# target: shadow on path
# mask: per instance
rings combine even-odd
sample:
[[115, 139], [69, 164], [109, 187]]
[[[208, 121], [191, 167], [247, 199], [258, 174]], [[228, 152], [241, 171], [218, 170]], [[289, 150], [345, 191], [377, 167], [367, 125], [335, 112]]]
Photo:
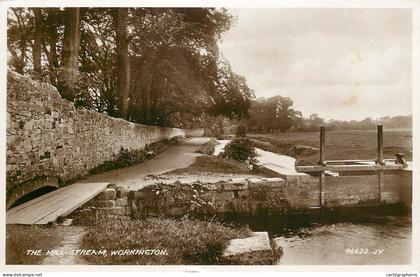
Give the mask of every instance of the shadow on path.
[[125, 168], [113, 170], [103, 173], [86, 177], [80, 182], [107, 182], [116, 184], [118, 186], [134, 188], [133, 187], [139, 188], [145, 185], [144, 177], [151, 174], [156, 175], [177, 169], [190, 166], [194, 161], [196, 157], [202, 154], [193, 153], [199, 149], [202, 145], [210, 140], [210, 138], [204, 137], [194, 137], [170, 147], [163, 152], [152, 159], [136, 165]]

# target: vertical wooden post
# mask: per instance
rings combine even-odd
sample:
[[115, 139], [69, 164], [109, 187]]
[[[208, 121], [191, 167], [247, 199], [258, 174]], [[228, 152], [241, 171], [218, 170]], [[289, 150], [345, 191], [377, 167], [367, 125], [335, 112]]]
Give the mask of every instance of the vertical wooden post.
[[322, 126], [320, 128], [320, 157], [319, 164], [323, 166], [325, 166], [325, 128], [326, 127]]
[[[377, 164], [381, 165], [385, 165], [383, 158], [383, 126], [378, 124], [377, 129], [377, 145], [378, 151]], [[378, 170], [378, 199], [379, 205], [382, 201], [382, 199], [381, 194], [383, 190], [383, 182], [384, 174], [382, 170]]]
[[384, 165], [383, 156], [383, 127], [382, 125], [378, 125], [377, 128], [377, 147], [378, 152], [377, 163], [381, 165]]
[[383, 186], [384, 172], [381, 170], [379, 170], [378, 173], [378, 201], [380, 205], [382, 203], [382, 199], [381, 195], [383, 190]]
[[326, 194], [325, 189], [325, 181], [326, 183], [325, 177], [325, 173], [326, 172], [322, 171], [320, 173], [320, 187], [319, 185], [320, 191], [320, 207], [324, 207], [325, 205]]
[[[326, 165], [325, 160], [325, 127], [321, 125], [320, 130], [320, 158], [319, 163], [322, 167]], [[320, 175], [319, 186], [320, 196], [320, 207], [324, 207], [325, 205], [325, 172], [321, 170]]]

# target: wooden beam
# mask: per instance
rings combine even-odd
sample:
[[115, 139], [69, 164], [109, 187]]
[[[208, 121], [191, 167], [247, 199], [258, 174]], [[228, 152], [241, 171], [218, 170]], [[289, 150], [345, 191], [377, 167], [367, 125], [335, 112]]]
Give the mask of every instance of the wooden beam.
[[378, 201], [380, 205], [382, 201], [382, 196], [381, 196], [383, 189], [384, 172], [381, 170], [379, 171], [378, 172]]
[[[355, 159], [353, 160], [326, 160], [325, 163], [328, 164], [333, 164], [350, 163], [364, 163], [369, 162], [374, 163], [378, 160], [372, 159], [368, 159], [364, 160], [360, 159], [360, 160]], [[383, 161], [388, 162], [395, 162], [395, 159], [383, 159]]]
[[319, 178], [320, 184], [320, 207], [324, 207], [325, 205], [326, 194], [325, 185], [325, 172], [320, 172], [320, 180]]
[[366, 170], [364, 171], [391, 170], [400, 170], [404, 169], [404, 165], [379, 165], [375, 164], [377, 165], [330, 165], [322, 166], [318, 165], [312, 166], [296, 166], [296, 171], [301, 172], [315, 172], [336, 171], [361, 171]]

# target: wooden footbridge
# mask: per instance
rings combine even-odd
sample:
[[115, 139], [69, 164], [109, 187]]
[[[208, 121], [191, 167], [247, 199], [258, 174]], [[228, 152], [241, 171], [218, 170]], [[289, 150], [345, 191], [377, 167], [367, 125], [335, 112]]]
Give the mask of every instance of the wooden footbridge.
[[60, 216], [66, 216], [104, 190], [108, 185], [108, 183], [77, 183], [53, 191], [36, 198], [10, 209], [6, 213], [6, 224], [46, 224], [55, 220]]

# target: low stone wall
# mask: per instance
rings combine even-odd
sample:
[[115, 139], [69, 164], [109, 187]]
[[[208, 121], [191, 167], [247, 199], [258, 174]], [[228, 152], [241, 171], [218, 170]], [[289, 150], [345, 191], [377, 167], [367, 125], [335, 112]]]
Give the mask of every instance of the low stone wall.
[[199, 137], [204, 136], [204, 130], [203, 128], [199, 128], [197, 129], [183, 129], [185, 133], [186, 136], [193, 137]]
[[[107, 161], [112, 160], [119, 153], [122, 148], [130, 150], [139, 150], [154, 142], [179, 136], [185, 136], [186, 132], [181, 129], [150, 126], [135, 124], [100, 113], [82, 108], [75, 108], [74, 104], [61, 98], [56, 88], [49, 84], [38, 82], [9, 70], [7, 84], [7, 152], [6, 181], [7, 207], [13, 204], [15, 200], [29, 192], [30, 188], [37, 187], [31, 183], [37, 179], [47, 178], [63, 181], [75, 179], [88, 174], [89, 170]], [[197, 135], [192, 129], [186, 133]]]
[[215, 183], [202, 183], [198, 181], [189, 183], [176, 182], [171, 184], [161, 183], [148, 186], [137, 191], [131, 191], [128, 196], [128, 201], [132, 211], [132, 215], [136, 218], [143, 218], [149, 216], [174, 217], [180, 217], [188, 214], [193, 216], [212, 215], [225, 215], [232, 214], [248, 216], [249, 215], [272, 215], [283, 214], [292, 211], [304, 210], [310, 208], [309, 184], [304, 180], [300, 180], [298, 177], [287, 181], [281, 178], [265, 178], [249, 179], [237, 178], [227, 182], [223, 181]]
[[[141, 218], [149, 216], [172, 217], [180, 217], [186, 215], [233, 215], [244, 216], [267, 215], [280, 215], [295, 212], [309, 211], [312, 207], [320, 207], [320, 193], [319, 178], [303, 174], [295, 176], [291, 175], [281, 178], [261, 178], [251, 179], [235, 178], [228, 181], [223, 181], [212, 183], [196, 181], [192, 182], [165, 182], [153, 184], [136, 191], [130, 191], [128, 195], [128, 204], [131, 208], [134, 218]], [[380, 202], [379, 198], [379, 185], [378, 176], [343, 176], [326, 178], [325, 193], [325, 208], [344, 207], [372, 206], [394, 204], [402, 204], [409, 210], [411, 206], [411, 171], [397, 171], [390, 174], [384, 174]]]
[[131, 216], [131, 209], [129, 205], [128, 206], [128, 201], [127, 197], [129, 193], [121, 187], [117, 187], [111, 184], [102, 192], [79, 208], [77, 212], [84, 212], [94, 210], [100, 210], [109, 214], [123, 216]]

